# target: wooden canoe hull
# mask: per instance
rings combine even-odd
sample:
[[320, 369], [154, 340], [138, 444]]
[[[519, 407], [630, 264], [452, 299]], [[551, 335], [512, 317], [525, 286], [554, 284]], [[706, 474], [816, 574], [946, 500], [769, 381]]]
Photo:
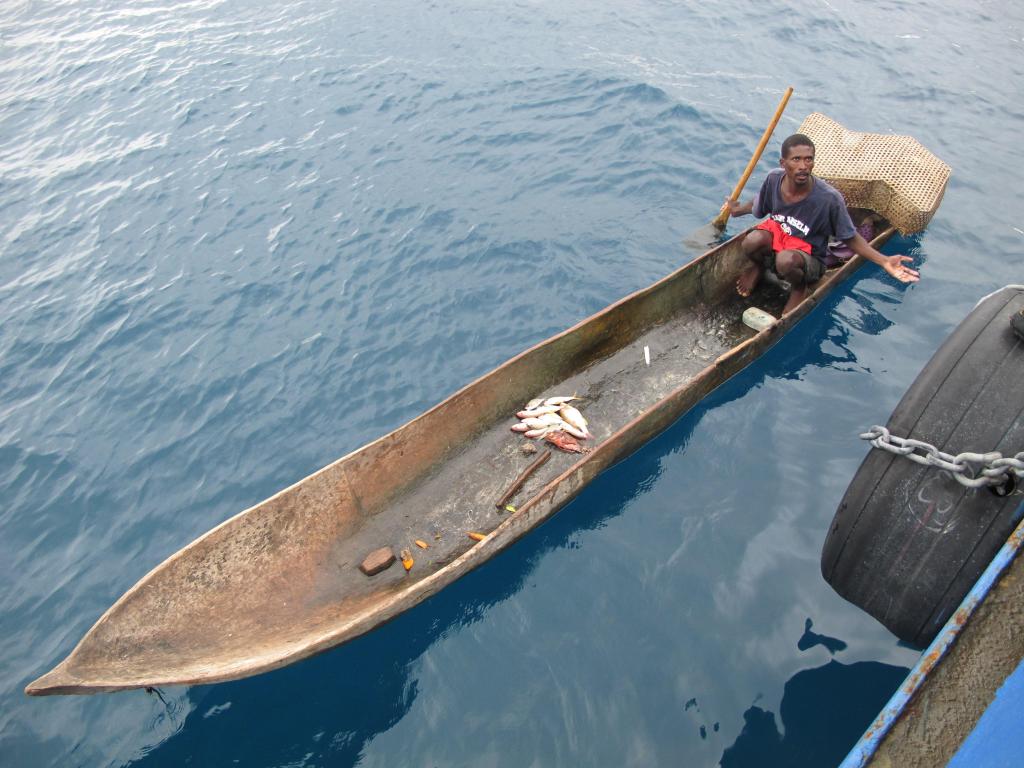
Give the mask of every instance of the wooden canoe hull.
[[[863, 262], [857, 257], [826, 275], [803, 304], [756, 335], [739, 322], [743, 309], [755, 302], [779, 313], [781, 300], [759, 290], [750, 300], [737, 297], [733, 285], [744, 262], [740, 234], [663, 278], [507, 361], [413, 420], [219, 525], [163, 562], [124, 594], [94, 625], [64, 661], [25, 689], [29, 695], [93, 693], [162, 685], [210, 683], [240, 678], [282, 667], [357, 637], [421, 602], [517, 540], [576, 496], [596, 475], [642, 446], [731, 376], [757, 358]], [[507, 430], [521, 405], [533, 397], [579, 392], [595, 438], [591, 452], [581, 455], [558, 453], [522, 487], [514, 514], [496, 512], [494, 502], [530, 460], [518, 450], [524, 438]], [[416, 564], [408, 574], [399, 565], [371, 578], [356, 567], [368, 552], [389, 545], [397, 553], [418, 538], [431, 543], [428, 550], [415, 549]], [[465, 535], [471, 530], [487, 534], [479, 543]], [[891, 228], [874, 240], [876, 247], [892, 234]], [[644, 363], [643, 347], [651, 351], [651, 365]]]

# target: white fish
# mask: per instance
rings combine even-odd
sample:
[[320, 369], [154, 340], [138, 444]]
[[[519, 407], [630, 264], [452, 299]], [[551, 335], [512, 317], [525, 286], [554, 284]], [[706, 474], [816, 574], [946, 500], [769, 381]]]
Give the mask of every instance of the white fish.
[[552, 425], [550, 421], [544, 420], [538, 417], [531, 417], [523, 420], [521, 423], [527, 426], [528, 429], [541, 429]]
[[524, 410], [517, 412], [516, 416], [521, 419], [533, 417], [539, 417], [545, 414], [558, 412], [559, 406], [554, 405], [548, 406], [541, 405], [533, 408]]
[[548, 398], [544, 401], [544, 405], [550, 405], [561, 406], [571, 401], [581, 399], [575, 395], [571, 396], [557, 396]]
[[510, 427], [511, 430], [515, 432], [525, 432], [530, 428], [526, 424], [522, 423], [518, 423]]
[[590, 433], [584, 430], [580, 430], [568, 423], [563, 422], [562, 430], [571, 435], [579, 439], [586, 439], [593, 436]]
[[530, 410], [534, 409], [543, 404], [543, 398], [536, 398], [531, 400], [526, 404], [525, 409]]
[[572, 406], [568, 405], [562, 405], [558, 412], [561, 418], [568, 423], [581, 430], [587, 430], [588, 422], [579, 410]]
[[537, 417], [537, 420], [549, 425], [558, 425], [564, 423], [565, 421], [558, 413], [548, 413]]
[[539, 438], [552, 433], [562, 431], [562, 426], [558, 425], [550, 425], [542, 428], [529, 430], [524, 433], [527, 438]]

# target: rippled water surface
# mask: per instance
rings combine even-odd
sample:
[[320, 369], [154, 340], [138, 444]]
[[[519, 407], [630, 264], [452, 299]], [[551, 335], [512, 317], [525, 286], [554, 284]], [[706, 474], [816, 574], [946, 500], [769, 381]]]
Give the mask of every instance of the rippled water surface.
[[[838, 501], [865, 452], [856, 432], [885, 418], [939, 342], [985, 292], [1022, 281], [1024, 13], [1017, 2], [786, 3], [562, 2], [130, 2], [69, 0], [57, 3], [5, 3], [0, 10], [0, 733], [0, 764], [32, 766], [656, 765], [835, 766], [917, 657], [869, 618], [837, 597], [818, 575], [818, 551]], [[22, 687], [63, 658], [102, 612], [150, 568], [209, 528], [421, 412], [498, 363], [693, 258], [682, 240], [712, 216], [740, 173], [785, 87], [797, 90], [757, 176], [772, 166], [780, 137], [817, 109], [855, 130], [910, 133], [955, 168], [943, 205], [927, 233], [886, 246], [914, 256], [924, 279], [907, 289], [868, 267], [834, 293], [783, 341], [634, 456], [606, 472], [556, 517], [486, 565], [383, 628], [329, 653], [271, 674], [220, 685], [87, 697], [25, 698]]]

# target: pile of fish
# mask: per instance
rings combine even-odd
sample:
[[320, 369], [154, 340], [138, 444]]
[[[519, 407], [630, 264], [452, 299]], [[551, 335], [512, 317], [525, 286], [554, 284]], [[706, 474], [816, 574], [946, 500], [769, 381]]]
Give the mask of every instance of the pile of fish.
[[512, 431], [523, 433], [525, 437], [536, 439], [543, 438], [560, 449], [581, 454], [586, 451], [577, 440], [593, 438], [588, 428], [588, 423], [580, 411], [568, 403], [581, 398], [574, 396], [557, 396], [544, 399], [535, 399], [526, 404], [525, 409], [515, 414], [521, 421], [511, 427]]

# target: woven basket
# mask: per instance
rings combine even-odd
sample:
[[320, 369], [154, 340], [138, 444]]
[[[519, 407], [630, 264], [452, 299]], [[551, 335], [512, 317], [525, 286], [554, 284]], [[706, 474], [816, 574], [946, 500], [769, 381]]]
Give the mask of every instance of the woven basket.
[[829, 182], [843, 194], [848, 206], [873, 210], [883, 216], [904, 235], [924, 230], [940, 204], [952, 169], [910, 136], [863, 133], [848, 130], [821, 113], [812, 113], [802, 122], [799, 132], [809, 136], [815, 144], [815, 174]]

